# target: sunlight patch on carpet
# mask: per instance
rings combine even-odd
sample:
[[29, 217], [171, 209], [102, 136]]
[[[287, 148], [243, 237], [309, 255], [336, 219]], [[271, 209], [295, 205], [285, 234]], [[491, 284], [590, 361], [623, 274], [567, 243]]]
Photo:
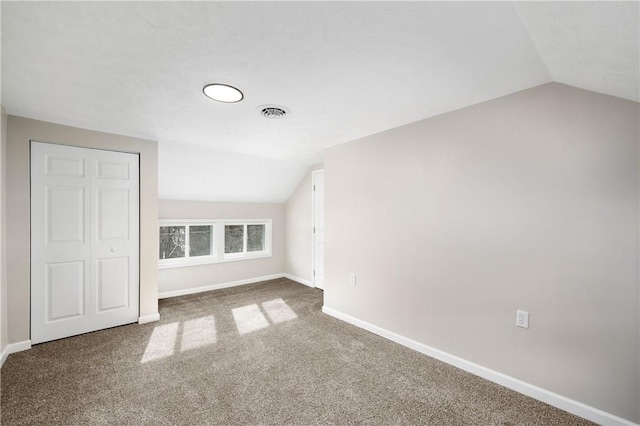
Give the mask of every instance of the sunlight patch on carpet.
[[177, 322], [155, 327], [152, 333], [141, 361], [143, 363], [167, 357], [173, 355], [177, 337], [179, 324], [178, 322]]
[[184, 351], [197, 348], [215, 343], [217, 339], [214, 315], [213, 317], [212, 315], [185, 321], [183, 324], [183, 328], [181, 338], [181, 351], [184, 352]]
[[258, 305], [254, 304], [246, 306], [232, 309], [233, 316], [239, 333], [241, 335], [265, 328], [269, 326], [269, 323], [261, 311]]
[[297, 318], [297, 316], [293, 310], [287, 305], [285, 301], [280, 298], [269, 301], [263, 302], [262, 306], [273, 323], [276, 324], [292, 320]]

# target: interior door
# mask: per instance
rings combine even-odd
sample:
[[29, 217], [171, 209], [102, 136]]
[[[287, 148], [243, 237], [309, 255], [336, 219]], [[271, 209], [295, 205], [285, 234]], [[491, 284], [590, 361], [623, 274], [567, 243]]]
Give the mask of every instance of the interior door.
[[317, 170], [312, 172], [313, 188], [313, 278], [313, 283], [316, 288], [324, 289], [324, 246], [325, 242], [324, 209], [324, 170]]
[[33, 344], [138, 321], [139, 292], [139, 160], [136, 154], [122, 153], [32, 142], [31, 147], [31, 339]]

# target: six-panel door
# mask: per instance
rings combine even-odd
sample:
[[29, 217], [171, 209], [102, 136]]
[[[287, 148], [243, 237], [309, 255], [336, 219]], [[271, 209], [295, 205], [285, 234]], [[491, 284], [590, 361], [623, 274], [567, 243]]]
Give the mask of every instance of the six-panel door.
[[31, 339], [33, 344], [138, 321], [139, 275], [139, 160], [136, 154], [123, 153], [32, 142], [31, 147]]

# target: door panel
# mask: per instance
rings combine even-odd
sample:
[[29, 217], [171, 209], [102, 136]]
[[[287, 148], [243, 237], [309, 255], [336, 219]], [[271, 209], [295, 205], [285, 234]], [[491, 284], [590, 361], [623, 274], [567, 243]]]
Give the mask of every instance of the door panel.
[[46, 294], [47, 322], [83, 316], [85, 311], [84, 290], [84, 262], [80, 261], [64, 262], [47, 264], [46, 283], [45, 282]]
[[46, 213], [48, 217], [47, 224], [48, 243], [79, 242], [84, 242], [85, 220], [84, 216], [85, 212], [85, 193], [84, 188], [78, 187], [72, 187], [46, 186]]
[[130, 180], [130, 168], [128, 162], [108, 162], [97, 160], [97, 178], [109, 179]]
[[136, 322], [138, 318], [139, 266], [139, 160], [138, 155], [31, 142], [31, 323], [33, 344], [123, 324]]
[[46, 158], [46, 166], [45, 175], [50, 176], [85, 177], [85, 158], [64, 158], [48, 155]]
[[128, 218], [130, 210], [129, 205], [130, 194], [128, 189], [96, 189], [97, 199], [97, 216], [98, 224], [97, 228], [99, 233], [98, 237], [98, 241], [109, 240], [129, 240], [129, 227]]
[[93, 158], [93, 172], [91, 177], [92, 195], [92, 249], [91, 260], [94, 284], [96, 289], [95, 309], [101, 321], [106, 321], [110, 318], [128, 317], [130, 322], [137, 322], [139, 293], [138, 289], [139, 213], [139, 171], [138, 157], [123, 153], [101, 151], [101, 155]]
[[130, 281], [129, 272], [130, 270], [128, 257], [118, 257], [120, 258], [97, 259], [98, 269], [98, 294], [99, 294], [97, 311], [102, 312], [113, 309], [120, 308], [125, 308], [129, 306]]
[[89, 150], [71, 150], [66, 146], [32, 143], [31, 149], [31, 343], [37, 343], [81, 332], [89, 309], [90, 295], [89, 281], [90, 243], [90, 206], [88, 202], [90, 191], [90, 178], [88, 174]]

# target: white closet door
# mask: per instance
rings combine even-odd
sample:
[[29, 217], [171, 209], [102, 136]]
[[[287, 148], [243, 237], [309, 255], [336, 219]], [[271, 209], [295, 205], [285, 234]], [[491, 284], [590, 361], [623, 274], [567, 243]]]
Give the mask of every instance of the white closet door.
[[139, 168], [138, 155], [32, 142], [31, 147], [31, 339], [33, 344], [138, 321], [139, 277]]
[[313, 281], [315, 288], [324, 289], [324, 247], [325, 243], [324, 208], [324, 170], [312, 171], [313, 189], [313, 223], [314, 228], [313, 239], [313, 251], [314, 255], [313, 264]]

